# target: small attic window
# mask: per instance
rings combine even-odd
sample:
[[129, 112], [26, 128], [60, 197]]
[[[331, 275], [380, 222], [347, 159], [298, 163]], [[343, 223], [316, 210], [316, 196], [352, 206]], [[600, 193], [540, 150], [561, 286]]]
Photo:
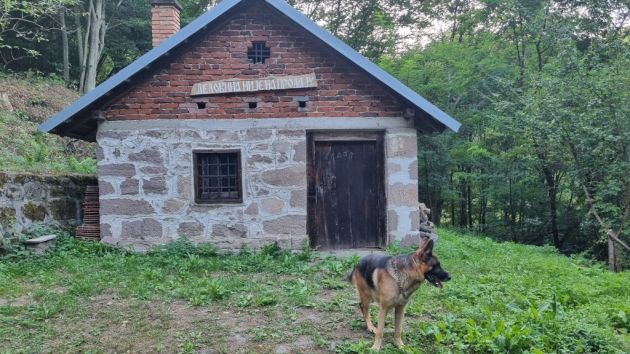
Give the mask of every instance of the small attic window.
[[247, 54], [249, 62], [254, 64], [263, 63], [264, 65], [266, 59], [270, 58], [270, 48], [266, 47], [266, 42], [252, 42], [252, 47], [248, 49]]
[[196, 105], [197, 103], [197, 108], [200, 109], [205, 109], [206, 107], [206, 102], [197, 102]]

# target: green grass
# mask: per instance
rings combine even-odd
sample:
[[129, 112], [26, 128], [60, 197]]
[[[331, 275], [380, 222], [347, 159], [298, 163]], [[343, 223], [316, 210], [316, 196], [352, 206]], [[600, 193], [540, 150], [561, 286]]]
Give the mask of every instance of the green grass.
[[[234, 255], [219, 255], [212, 246], [195, 247], [185, 242], [178, 242], [143, 255], [112, 249], [104, 245], [80, 242], [64, 237], [56, 249], [43, 257], [6, 258], [0, 261], [0, 352], [194, 352], [206, 349], [219, 352], [354, 352], [366, 352], [372, 343], [372, 335], [366, 332], [358, 312], [355, 291], [341, 279], [359, 258], [322, 257], [307, 250], [292, 254], [271, 246], [257, 253], [244, 250]], [[454, 279], [441, 290], [423, 285], [415, 294], [406, 312], [404, 339], [409, 353], [482, 353], [493, 352], [522, 353], [621, 353], [630, 351], [630, 273], [613, 274], [581, 258], [567, 258], [556, 253], [553, 249], [495, 242], [486, 238], [440, 230], [440, 238], [435, 251]], [[401, 352], [392, 345], [392, 322], [389, 315], [383, 353]]]

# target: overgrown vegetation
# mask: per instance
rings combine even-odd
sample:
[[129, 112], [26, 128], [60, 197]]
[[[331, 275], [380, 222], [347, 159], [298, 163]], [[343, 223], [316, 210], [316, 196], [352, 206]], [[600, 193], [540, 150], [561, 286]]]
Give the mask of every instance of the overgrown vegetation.
[[[245, 249], [235, 255], [224, 255], [208, 244], [197, 248], [184, 240], [142, 254], [109, 248], [104, 244], [79, 242], [64, 236], [55, 250], [40, 258], [31, 256], [0, 262], [0, 352], [132, 351], [193, 352], [204, 349], [222, 352], [270, 352], [282, 349], [291, 352], [367, 352], [373, 336], [366, 332], [358, 311], [355, 291], [343, 278], [359, 257], [338, 258], [318, 256], [308, 249], [292, 254], [271, 245], [256, 253]], [[423, 285], [414, 296], [407, 310], [405, 337], [408, 353], [452, 352], [457, 353], [549, 353], [621, 353], [630, 351], [630, 273], [608, 273], [600, 266], [580, 257], [566, 258], [550, 247], [538, 247], [496, 242], [486, 238], [442, 230], [436, 251], [443, 265], [455, 277], [442, 291]], [[399, 352], [392, 343], [390, 314], [384, 352]]]
[[11, 171], [45, 173], [67, 173], [94, 174], [96, 170], [96, 163], [93, 144], [83, 142], [50, 134], [43, 134], [37, 131], [38, 124], [49, 118], [77, 98], [77, 93], [64, 87], [62, 82], [54, 78], [30, 77], [22, 77], [14, 75], [0, 76], [0, 91], [6, 93], [11, 107], [6, 107], [6, 102], [0, 105], [0, 171]]
[[60, 226], [59, 224], [52, 222], [49, 223], [35, 222], [27, 229], [21, 232], [12, 231], [4, 233], [0, 233], [0, 258], [7, 257], [4, 259], [19, 259], [30, 254], [26, 248], [24, 242], [29, 239], [35, 238], [46, 235], [55, 234], [59, 234], [68, 235], [68, 229]]

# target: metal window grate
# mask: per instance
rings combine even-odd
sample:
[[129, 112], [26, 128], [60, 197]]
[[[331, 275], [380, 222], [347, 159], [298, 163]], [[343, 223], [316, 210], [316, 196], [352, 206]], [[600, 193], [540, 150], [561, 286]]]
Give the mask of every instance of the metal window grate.
[[195, 177], [196, 193], [196, 198], [197, 202], [206, 203], [233, 202], [241, 202], [240, 154], [237, 152], [205, 153], [195, 153], [196, 163], [196, 173]]
[[253, 42], [252, 47], [248, 49], [247, 53], [248, 59], [252, 64], [262, 63], [264, 64], [266, 59], [270, 58], [270, 48], [266, 47], [264, 42]]

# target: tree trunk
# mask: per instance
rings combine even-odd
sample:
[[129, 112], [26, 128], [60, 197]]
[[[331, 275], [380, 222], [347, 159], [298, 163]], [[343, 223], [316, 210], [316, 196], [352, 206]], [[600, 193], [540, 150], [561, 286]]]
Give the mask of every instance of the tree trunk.
[[547, 182], [553, 184], [548, 185], [548, 199], [550, 210], [551, 231], [554, 242], [554, 244], [557, 249], [561, 249], [563, 244], [563, 240], [559, 234], [557, 218], [557, 192], [558, 188], [555, 180], [552, 175], [551, 182]]
[[467, 203], [467, 219], [468, 229], [472, 229], [473, 224], [472, 209], [472, 195], [471, 186], [469, 182], [467, 185], [466, 193]]
[[69, 63], [69, 54], [68, 33], [65, 18], [65, 7], [60, 8], [59, 16], [61, 28], [60, 29], [61, 33], [62, 45], [62, 50], [63, 72], [63, 79], [65, 84], [68, 85], [70, 80]]
[[83, 87], [85, 72], [85, 67], [84, 44], [83, 31], [82, 27], [80, 14], [82, 9], [78, 7], [74, 14], [75, 24], [76, 26], [77, 44], [79, 67], [79, 92], [84, 92]]
[[[454, 198], [451, 198], [451, 221], [451, 225], [454, 227], [456, 225], [455, 214], [455, 202]], [[454, 190], [453, 179], [453, 173], [451, 170], [450, 177], [450, 184], [451, 190]]]
[[426, 202], [430, 209], [434, 210], [434, 206], [432, 202], [430, 186], [429, 177], [429, 170], [430, 168], [428, 158], [426, 153], [424, 154], [425, 172], [425, 195], [427, 199], [425, 202]]
[[614, 242], [611, 236], [609, 235], [607, 236], [608, 246], [608, 263], [609, 269], [611, 272], [615, 272], [616, 270], [615, 264], [616, 266], [615, 251]]
[[443, 209], [444, 202], [441, 198], [435, 203], [435, 207], [431, 210], [431, 218], [433, 222], [436, 226], [440, 225], [441, 216]]
[[86, 37], [86, 41], [87, 46], [84, 50], [85, 58], [85, 71], [83, 89], [83, 93], [86, 93], [95, 88], [98, 66], [103, 46], [103, 37], [105, 29], [104, 8], [103, 0], [90, 0], [90, 4], [89, 19], [88, 23], [89, 27], [89, 31]]
[[460, 183], [460, 217], [459, 224], [462, 228], [467, 226], [466, 213], [466, 184], [463, 180]]
[[486, 225], [486, 217], [487, 201], [487, 197], [486, 197], [484, 192], [483, 191], [483, 185], [482, 188], [482, 192], [480, 196], [479, 209], [479, 218], [480, 232], [485, 232], [486, 230], [485, 223]]
[[514, 228], [515, 226], [515, 210], [512, 192], [512, 180], [510, 176], [509, 181], [509, 215], [508, 221], [510, 228], [510, 230], [512, 241], [516, 241]]

